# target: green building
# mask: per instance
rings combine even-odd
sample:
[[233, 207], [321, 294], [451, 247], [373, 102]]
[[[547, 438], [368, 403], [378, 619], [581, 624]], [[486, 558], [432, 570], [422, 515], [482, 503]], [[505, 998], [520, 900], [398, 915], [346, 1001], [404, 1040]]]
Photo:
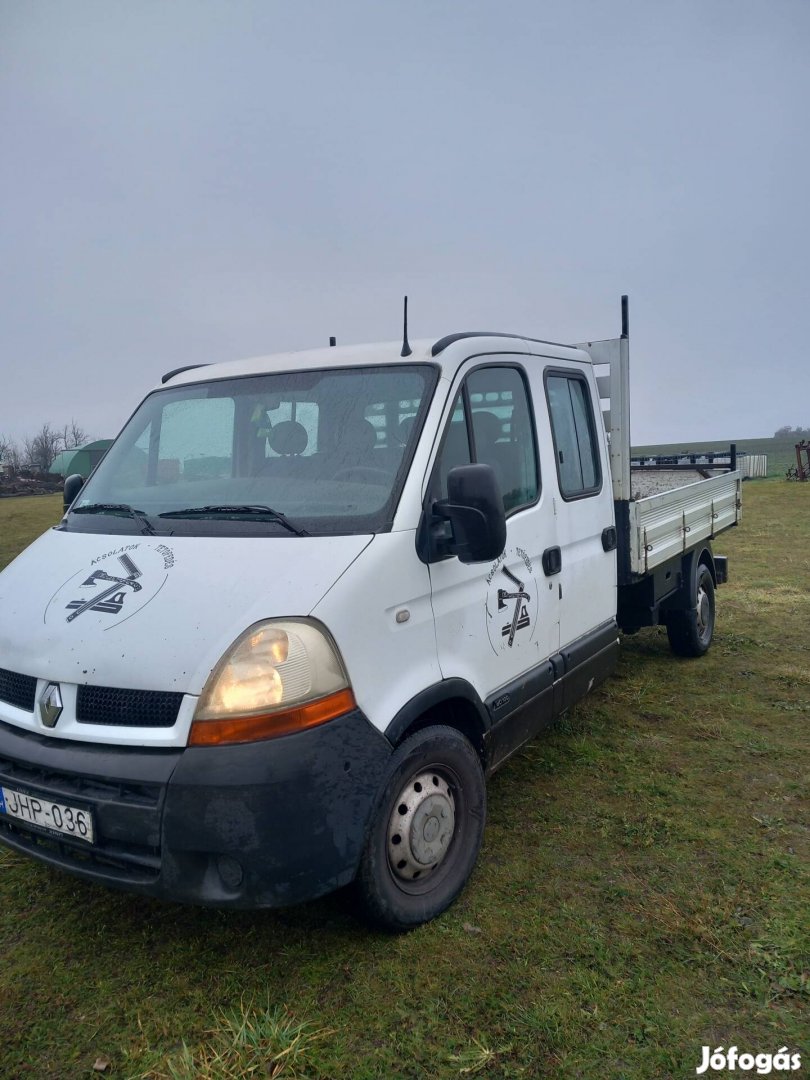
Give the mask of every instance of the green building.
[[92, 470], [101, 459], [112, 444], [113, 439], [101, 439], [73, 449], [61, 451], [55, 458], [48, 471], [52, 474], [56, 474], [65, 477], [79, 472], [86, 480]]

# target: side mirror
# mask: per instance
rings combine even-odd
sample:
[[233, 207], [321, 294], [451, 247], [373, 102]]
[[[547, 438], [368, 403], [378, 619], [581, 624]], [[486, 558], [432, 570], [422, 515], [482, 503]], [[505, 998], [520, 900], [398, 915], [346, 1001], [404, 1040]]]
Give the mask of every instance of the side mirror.
[[494, 560], [504, 549], [507, 535], [503, 500], [493, 468], [485, 464], [469, 464], [451, 469], [448, 474], [448, 498], [435, 502], [433, 513], [450, 521], [452, 528], [452, 538], [448, 540], [446, 549], [464, 564]]
[[84, 484], [84, 478], [79, 474], [73, 474], [65, 479], [63, 491], [63, 508], [66, 513], [69, 507], [78, 495]]

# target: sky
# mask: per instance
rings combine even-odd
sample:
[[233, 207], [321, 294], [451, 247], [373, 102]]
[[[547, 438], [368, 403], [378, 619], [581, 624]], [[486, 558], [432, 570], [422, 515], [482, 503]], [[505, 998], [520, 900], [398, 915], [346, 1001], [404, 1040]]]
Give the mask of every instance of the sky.
[[618, 335], [620, 294], [630, 294], [631, 426], [634, 444], [769, 436], [782, 425], [810, 425], [810, 380], [805, 325], [810, 279], [810, 4], [805, 0], [411, 0], [405, 2], [276, 0], [0, 0], [0, 433], [18, 438], [74, 420], [93, 437], [113, 437], [142, 396], [172, 367], [325, 345], [398, 339], [403, 295], [409, 294], [410, 338], [435, 338], [461, 330], [497, 330], [568, 343]]

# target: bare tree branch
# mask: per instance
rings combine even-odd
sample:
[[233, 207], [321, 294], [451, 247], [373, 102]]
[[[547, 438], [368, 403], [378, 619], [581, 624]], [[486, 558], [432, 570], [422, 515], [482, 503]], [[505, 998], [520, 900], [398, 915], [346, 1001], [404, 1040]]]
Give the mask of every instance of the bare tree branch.
[[22, 456], [19, 446], [13, 438], [0, 434], [0, 462], [3, 466], [8, 467], [13, 475], [17, 474], [22, 466]]
[[90, 441], [86, 431], [72, 418], [69, 424], [65, 424], [59, 429], [53, 428], [50, 423], [44, 423], [38, 432], [18, 443], [10, 437], [0, 434], [0, 461], [6, 466], [10, 466], [13, 476], [26, 469], [42, 472], [47, 472], [59, 452], [78, 448]]
[[45, 423], [37, 434], [23, 440], [23, 457], [25, 466], [46, 473], [62, 446], [63, 434], [51, 428], [50, 423]]
[[65, 424], [60, 434], [62, 444], [61, 449], [69, 450], [77, 448], [83, 445], [88, 441], [88, 437], [84, 429], [80, 427], [73, 418], [69, 424]]

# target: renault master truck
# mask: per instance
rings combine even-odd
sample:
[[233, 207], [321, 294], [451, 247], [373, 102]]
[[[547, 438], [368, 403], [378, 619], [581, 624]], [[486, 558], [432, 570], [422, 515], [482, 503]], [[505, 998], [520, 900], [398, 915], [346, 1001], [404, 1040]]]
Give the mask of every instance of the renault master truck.
[[176, 370], [146, 395], [88, 481], [69, 480], [65, 516], [0, 573], [0, 843], [88, 880], [172, 901], [245, 909], [293, 904], [350, 884], [371, 919], [397, 931], [438, 916], [457, 897], [473, 870], [486, 821], [486, 777], [529, 739], [612, 673], [622, 631], [662, 624], [675, 653], [698, 657], [710, 647], [715, 623], [715, 589], [727, 578], [727, 560], [713, 553], [712, 539], [740, 519], [740, 472], [673, 473], [648, 494], [649, 478], [630, 469], [628, 328], [626, 302], [621, 337], [568, 346], [501, 333], [455, 333], [435, 341], [338, 347]]

